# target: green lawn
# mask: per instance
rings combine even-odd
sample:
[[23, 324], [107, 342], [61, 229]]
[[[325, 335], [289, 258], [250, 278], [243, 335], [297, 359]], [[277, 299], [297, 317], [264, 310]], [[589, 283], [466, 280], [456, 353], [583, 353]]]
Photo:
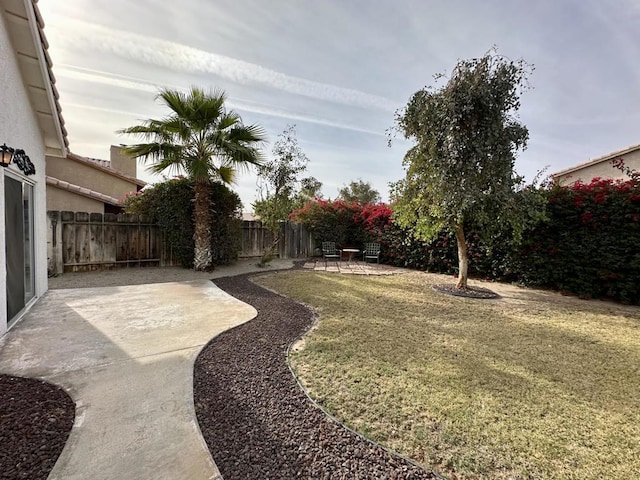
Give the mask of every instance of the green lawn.
[[326, 409], [359, 432], [446, 475], [472, 479], [636, 479], [640, 470], [640, 308], [621, 306], [599, 301], [585, 301], [552, 293], [495, 284], [487, 285], [504, 297], [498, 300], [473, 300], [434, 293], [429, 286], [454, 279], [417, 272], [391, 277], [368, 277], [295, 271], [261, 277], [259, 283], [314, 307], [319, 313], [319, 324], [292, 354], [291, 362], [306, 388]]

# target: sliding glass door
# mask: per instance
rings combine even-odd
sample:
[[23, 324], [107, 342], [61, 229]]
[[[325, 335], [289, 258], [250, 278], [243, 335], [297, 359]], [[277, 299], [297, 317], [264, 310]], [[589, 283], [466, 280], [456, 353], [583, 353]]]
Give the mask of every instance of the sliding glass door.
[[28, 183], [23, 183], [23, 217], [24, 239], [24, 256], [25, 262], [24, 267], [25, 300], [25, 304], [35, 296], [34, 253], [34, 186]]
[[6, 276], [7, 316], [9, 323], [35, 295], [34, 254], [34, 188], [31, 184], [13, 176], [4, 174], [5, 218]]

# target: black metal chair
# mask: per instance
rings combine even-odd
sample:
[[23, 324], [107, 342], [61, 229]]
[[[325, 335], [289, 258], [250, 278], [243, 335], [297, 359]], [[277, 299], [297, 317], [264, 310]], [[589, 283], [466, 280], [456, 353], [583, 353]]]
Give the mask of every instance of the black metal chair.
[[327, 259], [334, 259], [339, 260], [342, 254], [341, 250], [337, 249], [336, 248], [335, 242], [322, 242], [322, 251], [325, 267], [327, 266]]
[[376, 259], [378, 264], [380, 263], [380, 243], [366, 243], [363, 252], [363, 262], [366, 262], [367, 259]]

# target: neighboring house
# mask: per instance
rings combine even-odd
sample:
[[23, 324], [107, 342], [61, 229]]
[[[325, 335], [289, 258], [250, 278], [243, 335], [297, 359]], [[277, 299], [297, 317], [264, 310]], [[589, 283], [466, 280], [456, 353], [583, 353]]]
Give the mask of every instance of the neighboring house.
[[110, 161], [87, 158], [70, 152], [64, 158], [56, 157], [47, 157], [46, 166], [47, 200], [47, 210], [69, 211], [93, 213], [120, 213], [122, 209], [122, 201], [127, 194], [141, 190], [147, 184], [143, 181], [136, 178], [136, 160], [123, 154], [120, 146], [111, 146]]
[[25, 309], [47, 291], [46, 197], [45, 156], [66, 156], [68, 144], [53, 74], [51, 70], [52, 64], [47, 52], [47, 41], [43, 32], [44, 24], [34, 0], [3, 0], [0, 4], [0, 150], [4, 145], [6, 154], [13, 148], [15, 154], [8, 165], [0, 169], [0, 336], [21, 316]]
[[611, 160], [618, 158], [623, 158], [625, 166], [635, 171], [640, 172], [640, 144], [617, 151], [577, 165], [550, 175], [557, 184], [564, 185], [568, 185], [580, 181], [584, 183], [588, 183], [594, 178], [599, 177], [605, 179], [629, 179], [630, 177], [624, 172], [612, 165]]

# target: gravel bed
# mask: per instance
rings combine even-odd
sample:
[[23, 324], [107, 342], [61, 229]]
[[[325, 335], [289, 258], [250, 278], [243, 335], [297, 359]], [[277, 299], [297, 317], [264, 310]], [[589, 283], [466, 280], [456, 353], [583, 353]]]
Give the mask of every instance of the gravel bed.
[[367, 441], [334, 421], [312, 403], [296, 382], [286, 363], [287, 347], [312, 326], [313, 318], [311, 311], [295, 301], [275, 294], [252, 283], [247, 275], [214, 280], [218, 286], [235, 297], [255, 307], [259, 313], [255, 319], [226, 332], [212, 340], [202, 351], [196, 361], [194, 371], [194, 399], [197, 418], [205, 440], [225, 480], [275, 479], [430, 479], [439, 477]]
[[60, 388], [41, 380], [0, 374], [0, 479], [7, 480], [12, 479], [43, 480], [47, 478], [64, 447], [75, 418], [75, 404], [67, 394]]
[[492, 299], [501, 298], [498, 294], [489, 289], [482, 287], [467, 286], [466, 288], [459, 288], [454, 284], [435, 284], [432, 289], [440, 293], [456, 296], [477, 299]]

